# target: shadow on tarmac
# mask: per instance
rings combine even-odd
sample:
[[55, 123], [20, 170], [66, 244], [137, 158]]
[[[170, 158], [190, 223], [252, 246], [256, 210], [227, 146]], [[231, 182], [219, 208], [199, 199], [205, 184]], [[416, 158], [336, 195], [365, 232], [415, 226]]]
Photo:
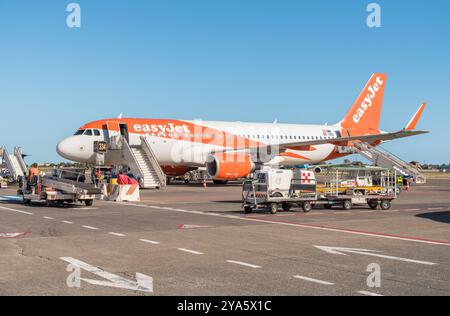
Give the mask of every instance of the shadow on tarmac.
[[450, 211], [445, 211], [443, 212], [437, 212], [427, 213], [417, 214], [416, 217], [423, 218], [439, 222], [443, 223], [447, 223], [450, 224]]

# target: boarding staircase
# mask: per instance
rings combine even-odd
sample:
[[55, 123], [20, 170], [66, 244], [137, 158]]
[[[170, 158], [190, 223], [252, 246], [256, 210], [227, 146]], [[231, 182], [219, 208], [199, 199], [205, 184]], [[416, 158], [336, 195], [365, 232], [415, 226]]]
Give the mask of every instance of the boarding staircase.
[[19, 177], [27, 176], [26, 175], [27, 171], [27, 167], [22, 154], [22, 149], [19, 147], [15, 147], [14, 152], [13, 154], [9, 154], [5, 146], [2, 148], [3, 154], [3, 162], [5, 163], [11, 177], [13, 181], [18, 181]]
[[126, 160], [131, 171], [139, 181], [142, 188], [149, 189], [160, 189], [166, 187], [166, 176], [159, 164], [148, 140], [147, 136], [141, 136], [141, 145], [129, 145], [127, 141], [123, 139], [123, 153], [125, 160]]
[[372, 162], [377, 166], [396, 170], [398, 174], [405, 176], [411, 176], [416, 183], [426, 183], [426, 177], [422, 174], [418, 168], [404, 161], [400, 158], [380, 147], [375, 147], [367, 143], [363, 142], [355, 142], [354, 146], [357, 152], [364, 157]]

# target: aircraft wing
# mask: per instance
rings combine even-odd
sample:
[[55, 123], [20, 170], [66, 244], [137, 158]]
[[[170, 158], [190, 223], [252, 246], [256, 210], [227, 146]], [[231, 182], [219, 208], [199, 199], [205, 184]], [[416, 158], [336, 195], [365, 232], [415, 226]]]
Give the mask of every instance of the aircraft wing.
[[422, 134], [429, 133], [429, 131], [419, 131], [421, 130], [413, 131], [404, 129], [397, 132], [389, 133], [372, 134], [368, 135], [363, 135], [344, 137], [329, 139], [311, 140], [288, 143], [263, 145], [251, 147], [233, 148], [226, 148], [213, 151], [212, 153], [234, 152], [238, 151], [242, 151], [254, 149], [270, 148], [282, 150], [291, 149], [297, 149], [306, 148], [310, 146], [326, 144], [331, 144], [339, 146], [347, 146], [349, 142], [360, 142], [371, 143], [379, 141], [386, 141], [418, 135]]
[[345, 137], [329, 139], [318, 140], [314, 140], [298, 142], [290, 143], [279, 145], [280, 148], [285, 148], [298, 147], [318, 145], [325, 144], [331, 144], [345, 146], [349, 142], [354, 142], [356, 141], [370, 143], [378, 141], [387, 141], [402, 138], [418, 135], [422, 134], [429, 133], [428, 131], [415, 131], [401, 130], [401, 131], [390, 133], [384, 133], [373, 135], [362, 135]]

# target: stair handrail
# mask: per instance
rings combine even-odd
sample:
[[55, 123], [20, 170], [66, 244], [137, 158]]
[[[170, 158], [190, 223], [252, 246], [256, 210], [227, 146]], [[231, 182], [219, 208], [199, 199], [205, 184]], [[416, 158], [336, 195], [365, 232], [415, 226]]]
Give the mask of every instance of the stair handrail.
[[166, 187], [167, 183], [167, 177], [166, 175], [157, 161], [156, 156], [149, 142], [148, 137], [146, 134], [145, 136], [141, 136], [141, 140], [142, 144], [144, 144], [148, 150], [151, 156], [150, 158], [149, 156], [149, 160], [154, 170], [155, 171], [160, 182], [160, 187]]
[[418, 167], [412, 165], [405, 161], [401, 158], [390, 152], [381, 146], [375, 147], [371, 146], [377, 151], [388, 157], [392, 160], [397, 160], [403, 163], [404, 163], [403, 169], [407, 169], [406, 170], [415, 174], [419, 174], [421, 173]]
[[14, 165], [9, 155], [6, 147], [4, 147], [3, 150], [3, 159], [5, 160], [7, 169], [8, 169], [9, 173], [12, 177], [15, 182], [18, 178], [18, 173], [17, 175], [15, 168], [14, 170]]
[[26, 174], [27, 170], [27, 166], [23, 158], [22, 153], [22, 148], [17, 146], [14, 149], [14, 154], [17, 159], [22, 170], [22, 173]]
[[[360, 153], [366, 151], [373, 151], [379, 155], [389, 160], [398, 166], [397, 167], [399, 170], [414, 176], [416, 178], [421, 177], [426, 182], [426, 177], [422, 174], [419, 168], [410, 164], [381, 146], [372, 146], [371, 144], [364, 142], [356, 142], [355, 144], [357, 149], [359, 149]], [[362, 148], [358, 147], [361, 146]]]

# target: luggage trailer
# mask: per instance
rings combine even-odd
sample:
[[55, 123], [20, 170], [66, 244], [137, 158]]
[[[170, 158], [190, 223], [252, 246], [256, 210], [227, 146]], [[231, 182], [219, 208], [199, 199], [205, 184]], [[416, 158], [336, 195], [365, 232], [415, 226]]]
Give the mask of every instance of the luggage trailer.
[[[384, 210], [391, 208], [391, 203], [397, 196], [396, 171], [387, 169], [379, 168], [356, 167], [352, 168], [344, 167], [340, 168], [330, 168], [316, 180], [315, 172], [304, 170], [298, 170], [294, 171], [281, 169], [263, 170], [255, 172], [254, 179], [243, 182], [242, 201], [242, 207], [245, 213], [251, 213], [257, 209], [264, 209], [275, 215], [280, 207], [285, 211], [289, 211], [294, 207], [301, 207], [304, 212], [310, 212], [315, 205], [330, 209], [334, 206], [340, 206], [346, 210], [350, 210], [355, 205], [368, 205], [373, 209], [379, 207]], [[288, 187], [283, 187], [283, 182], [289, 181]], [[275, 173], [279, 178], [274, 181], [270, 178], [276, 178]]]
[[24, 204], [29, 204], [32, 202], [45, 202], [48, 206], [61, 205], [65, 203], [85, 203], [86, 206], [92, 206], [96, 195], [101, 193], [100, 189], [91, 184], [86, 183], [54, 176], [46, 176], [42, 177], [35, 177], [33, 184], [27, 183], [23, 180], [22, 188], [18, 190], [18, 195], [22, 195]]

